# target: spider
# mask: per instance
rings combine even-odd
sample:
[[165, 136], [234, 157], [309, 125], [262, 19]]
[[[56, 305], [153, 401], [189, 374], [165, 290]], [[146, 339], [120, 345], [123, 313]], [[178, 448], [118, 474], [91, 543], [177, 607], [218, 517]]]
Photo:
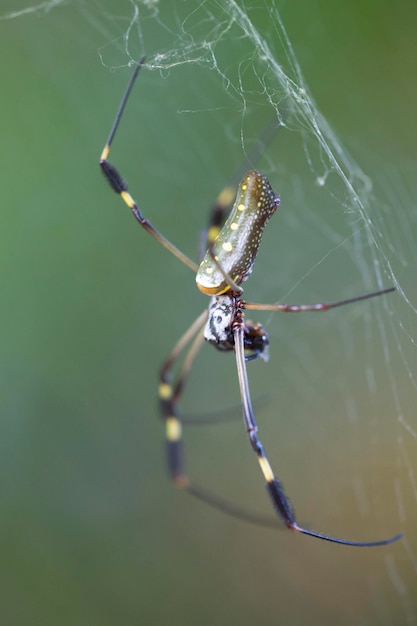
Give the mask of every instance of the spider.
[[[279, 311], [293, 313], [308, 311], [325, 311], [392, 292], [396, 288], [389, 288], [336, 302], [304, 305], [249, 303], [242, 298], [242, 284], [251, 274], [265, 225], [280, 206], [280, 199], [265, 176], [256, 170], [248, 171], [241, 180], [233, 207], [225, 222], [224, 216], [233, 199], [233, 191], [228, 187], [218, 197], [207, 234], [207, 250], [199, 266], [191, 260], [160, 233], [142, 213], [119, 172], [108, 160], [110, 149], [132, 88], [145, 60], [143, 56], [137, 63], [120, 104], [107, 141], [100, 157], [100, 167], [111, 188], [121, 197], [141, 226], [172, 254], [194, 272], [198, 289], [211, 297], [209, 308], [201, 313], [179, 340], [160, 369], [159, 399], [166, 430], [168, 466], [171, 479], [176, 486], [233, 515], [250, 518], [250, 514], [241, 513], [220, 499], [192, 484], [183, 470], [181, 421], [178, 410], [178, 402], [194, 358], [204, 339], [221, 351], [230, 351], [235, 353], [244, 423], [252, 449], [256, 455], [275, 512], [288, 529], [326, 541], [352, 546], [366, 547], [390, 544], [401, 538], [401, 533], [384, 540], [360, 542], [336, 538], [301, 527], [297, 522], [293, 508], [280, 482], [274, 474], [258, 434], [258, 429], [251, 400], [246, 367], [246, 361], [259, 357], [266, 359], [269, 338], [261, 324], [245, 320], [245, 310]], [[190, 347], [174, 385], [170, 381], [170, 372], [178, 357], [191, 341]]]

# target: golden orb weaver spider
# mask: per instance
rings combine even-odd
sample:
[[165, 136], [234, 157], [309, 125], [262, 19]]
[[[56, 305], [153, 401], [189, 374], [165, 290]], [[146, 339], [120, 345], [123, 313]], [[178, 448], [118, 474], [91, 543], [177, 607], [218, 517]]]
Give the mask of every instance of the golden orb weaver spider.
[[[108, 162], [108, 155], [130, 93], [145, 59], [141, 57], [138, 62], [120, 104], [107, 141], [100, 158], [100, 167], [111, 188], [121, 197], [141, 226], [172, 254], [195, 273], [197, 286], [204, 293], [211, 296], [210, 307], [201, 314], [179, 340], [161, 367], [159, 390], [162, 416], [166, 425], [167, 453], [170, 476], [175, 485], [225, 512], [255, 521], [260, 519], [233, 508], [219, 498], [193, 485], [183, 471], [181, 421], [177, 407], [184, 383], [195, 356], [204, 339], [220, 350], [235, 352], [244, 422], [251, 446], [255, 453], [275, 511], [287, 528], [322, 540], [351, 546], [366, 547], [390, 544], [401, 538], [401, 533], [384, 540], [362, 542], [339, 539], [298, 526], [293, 508], [271, 467], [260, 439], [251, 400], [245, 361], [264, 355], [268, 345], [268, 335], [261, 325], [245, 321], [244, 310], [281, 311], [285, 312], [324, 311], [392, 292], [396, 288], [390, 288], [332, 303], [301, 305], [248, 303], [241, 298], [243, 291], [241, 285], [251, 273], [265, 226], [280, 204], [280, 199], [265, 176], [254, 170], [247, 172], [240, 183], [232, 210], [223, 225], [224, 216], [233, 199], [232, 191], [228, 187], [218, 197], [207, 234], [207, 251], [199, 267], [161, 234], [142, 213], [138, 205], [128, 191], [128, 187], [116, 168]], [[170, 372], [176, 360], [190, 341], [190, 346], [174, 386], [170, 381]]]

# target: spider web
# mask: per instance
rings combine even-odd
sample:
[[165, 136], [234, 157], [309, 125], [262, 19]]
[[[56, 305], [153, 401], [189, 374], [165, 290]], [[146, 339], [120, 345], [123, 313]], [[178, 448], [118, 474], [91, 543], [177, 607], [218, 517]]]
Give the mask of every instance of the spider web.
[[[408, 402], [415, 393], [415, 308], [400, 277], [411, 252], [415, 259], [413, 237], [409, 231], [406, 251], [402, 234], [405, 213], [410, 216], [415, 203], [415, 189], [406, 189], [392, 168], [372, 180], [352, 158], [317, 107], [307, 85], [276, 3], [267, 2], [254, 7], [252, 3], [228, 1], [173, 5], [174, 20], [158, 3], [132, 4], [132, 18], [124, 34], [122, 62], [135, 61], [138, 49], [148, 54], [147, 66], [171, 77], [179, 70], [208, 74], [222, 92], [221, 104], [216, 104], [216, 89], [203, 95], [204, 105], [177, 103], [179, 115], [188, 118], [195, 116], [214, 118], [216, 127], [225, 128], [227, 138], [240, 146], [251, 166], [259, 135], [270, 119], [281, 125], [276, 139], [272, 138], [255, 165], [266, 172], [282, 195], [281, 221], [273, 236], [285, 229], [292, 243], [288, 246], [279, 238], [281, 249], [277, 255], [269, 232], [267, 258], [263, 257], [263, 268], [254, 274], [255, 295], [263, 300], [309, 302], [322, 299], [337, 299], [394, 285], [398, 294], [377, 300], [364, 310], [343, 311], [338, 321], [331, 319], [328, 342], [333, 345], [323, 356], [328, 362], [317, 375], [317, 343], [309, 341], [307, 335], [327, 326], [326, 320], [276, 320], [276, 316], [268, 316], [267, 325], [278, 351], [292, 355], [282, 360], [289, 365], [278, 373], [295, 406], [290, 408], [292, 415], [307, 414], [319, 421], [323, 408], [317, 397], [323, 384], [329, 397], [329, 415], [321, 425], [314, 424], [305, 441], [318, 439], [317, 452], [323, 444], [335, 449], [347, 435], [350, 447], [342, 455], [356, 454], [354, 438], [365, 438], [365, 447], [377, 448], [369, 466], [365, 462], [360, 470], [349, 464], [351, 474], [343, 488], [351, 489], [353, 506], [362, 529], [374, 519], [374, 533], [380, 525], [374, 516], [375, 507], [390, 529], [407, 524], [409, 511], [415, 508], [416, 485], [411, 451], [417, 434]], [[417, 615], [408, 596], [403, 557], [406, 552], [409, 568], [415, 569], [417, 555], [407, 534], [400, 549], [385, 556], [385, 575], [399, 599], [404, 618], [413, 621]], [[170, 34], [174, 44], [153, 51], [150, 23]], [[99, 50], [104, 66], [114, 66], [117, 56], [112, 42]], [[329, 417], [345, 424], [347, 433], [340, 439], [335, 435], [338, 427], [328, 421]], [[296, 427], [305, 428], [305, 418], [295, 417]], [[401, 215], [396, 218], [392, 211], [401, 201]], [[338, 443], [323, 435], [327, 426]], [[279, 277], [276, 268], [287, 264], [287, 268]], [[293, 328], [282, 337], [284, 323]], [[272, 429], [278, 438], [282, 423]], [[334, 452], [327, 461], [328, 466], [335, 463]], [[310, 471], [315, 476], [314, 455]], [[374, 478], [369, 482], [365, 472], [369, 471]], [[322, 481], [327, 475], [322, 473], [316, 479]], [[299, 231], [310, 233], [307, 240]], [[328, 505], [325, 497], [320, 510]], [[268, 450], [275, 445], [268, 439]], [[335, 388], [331, 393], [326, 382]], [[364, 351], [358, 346], [365, 341]]]
[[[417, 385], [415, 373], [416, 349], [415, 295], [409, 269], [416, 266], [415, 224], [415, 168], [406, 163], [394, 164], [375, 157], [364, 170], [322, 115], [305, 80], [278, 2], [217, 1], [160, 3], [156, 1], [113, 3], [78, 2], [64, 3], [55, 0], [2, 12], [0, 20], [20, 18], [30, 13], [43, 13], [64, 4], [76, 6], [93, 30], [99, 32], [104, 42], [99, 51], [100, 64], [118, 74], [146, 53], [146, 85], [137, 87], [146, 102], [141, 110], [144, 117], [168, 115], [167, 121], [157, 118], [167, 136], [163, 166], [147, 174], [149, 187], [156, 190], [163, 170], [167, 187], [183, 187], [185, 196], [176, 195], [184, 207], [185, 233], [173, 234], [173, 221], [169, 225], [169, 237], [191, 257], [193, 249], [186, 241], [204, 225], [206, 207], [217, 192], [235, 176], [239, 162], [262, 169], [281, 196], [281, 209], [267, 230], [254, 274], [244, 290], [249, 301], [305, 303], [340, 300], [395, 285], [396, 293], [329, 314], [292, 316], [268, 315], [262, 320], [271, 336], [271, 362], [267, 365], [249, 366], [252, 394], [270, 393], [270, 406], [260, 419], [261, 436], [292, 500], [303, 516], [313, 519], [318, 531], [338, 534], [332, 527], [345, 521], [341, 534], [347, 538], [376, 539], [404, 530], [402, 543], [384, 550], [369, 565], [353, 550], [344, 566], [354, 577], [361, 566], [361, 581], [369, 591], [365, 601], [352, 590], [353, 603], [368, 619], [362, 623], [417, 623], [417, 605], [412, 591], [417, 563], [417, 547], [412, 536], [417, 492], [416, 463], [417, 426], [414, 420]], [[247, 469], [237, 470], [255, 487], [258, 476], [248, 452]], [[197, 397], [205, 392], [198, 361], [192, 380]], [[153, 92], [160, 81], [164, 93], [152, 107]], [[230, 387], [231, 361], [220, 371]], [[190, 463], [198, 472], [199, 458], [190, 452]], [[203, 357], [216, 368], [218, 354]], [[199, 408], [191, 391], [188, 409]], [[170, 217], [161, 209], [158, 226]], [[277, 566], [275, 552], [267, 571]], [[201, 471], [199, 482], [207, 481], [206, 473]], [[190, 195], [198, 200], [193, 204], [186, 204]], [[245, 489], [240, 486], [239, 497], [245, 499]], [[304, 582], [293, 573], [298, 586]], [[244, 446], [242, 438], [232, 446]]]

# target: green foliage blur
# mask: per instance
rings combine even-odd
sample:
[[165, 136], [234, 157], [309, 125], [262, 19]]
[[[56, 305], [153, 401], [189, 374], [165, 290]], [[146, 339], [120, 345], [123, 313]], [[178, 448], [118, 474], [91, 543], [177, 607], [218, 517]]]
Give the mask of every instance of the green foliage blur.
[[[1, 271], [2, 298], [1, 401], [1, 624], [13, 626], [98, 626], [148, 624], [268, 626], [272, 624], [404, 624], [416, 621], [415, 573], [401, 545], [367, 551], [325, 545], [317, 541], [252, 526], [228, 518], [172, 489], [166, 476], [163, 426], [159, 421], [156, 397], [158, 367], [176, 340], [208, 302], [195, 288], [193, 275], [143, 233], [100, 175], [98, 160], [131, 70], [126, 63], [146, 52], [150, 58], [185, 45], [187, 25], [198, 2], [137, 3], [143, 17], [128, 30], [135, 5], [129, 2], [72, 0], [48, 10], [27, 11], [28, 2], [0, 6], [2, 186]], [[379, 382], [378, 393], [370, 394], [362, 359], [383, 378], [388, 362], [370, 329], [373, 305], [358, 310], [323, 319], [262, 318], [271, 334], [271, 362], [250, 364], [249, 373], [263, 441], [303, 523], [320, 531], [360, 540], [383, 538], [416, 521], [410, 486], [405, 478], [403, 510], [394, 498], [393, 480], [401, 481], [414, 462], [399, 458], [416, 456], [413, 449], [394, 447], [401, 434], [388, 385]], [[312, 95], [339, 138], [372, 177], [387, 163], [401, 173], [415, 171], [416, 4], [410, 0], [395, 6], [387, 0], [285, 3], [269, 2], [278, 9]], [[111, 155], [149, 219], [191, 258], [198, 258], [199, 233], [206, 223], [208, 206], [244, 158], [240, 140], [241, 104], [208, 67], [188, 63], [141, 74]], [[351, 296], [366, 291], [354, 263], [336, 252], [306, 280], [312, 266], [340, 244], [327, 236], [327, 225], [348, 238], [343, 207], [335, 214], [315, 199], [305, 220], [303, 211], [317, 191], [309, 168], [292, 151], [291, 134], [274, 139], [260, 160], [282, 195], [282, 207], [268, 233], [248, 290], [251, 300], [278, 301], [302, 277], [302, 285], [290, 292], [292, 301], [305, 303]], [[273, 515], [240, 420], [222, 425], [190, 428], [186, 435], [186, 468], [197, 481], [245, 508]], [[239, 396], [233, 357], [204, 347], [189, 378], [182, 408], [189, 416], [239, 406]], [[413, 223], [398, 232], [389, 215], [374, 212], [371, 217], [384, 232], [410, 247], [394, 251], [392, 261], [409, 293], [414, 296]], [[267, 3], [239, 2], [274, 46]], [[263, 132], [272, 112], [263, 104], [258, 111], [249, 97], [248, 136]], [[216, 54], [223, 67], [234, 62], [246, 44], [224, 36]], [[399, 391], [407, 408], [416, 398], [401, 386], [407, 377], [401, 369]], [[416, 189], [403, 180], [394, 195], [414, 198]], [[295, 174], [302, 202], [287, 199]], [[341, 398], [355, 402], [352, 422]], [[216, 20], [218, 2], [205, 3]], [[315, 239], [315, 219], [322, 238]], [[388, 381], [397, 377], [394, 363]], [[357, 505], [366, 490], [364, 507]]]

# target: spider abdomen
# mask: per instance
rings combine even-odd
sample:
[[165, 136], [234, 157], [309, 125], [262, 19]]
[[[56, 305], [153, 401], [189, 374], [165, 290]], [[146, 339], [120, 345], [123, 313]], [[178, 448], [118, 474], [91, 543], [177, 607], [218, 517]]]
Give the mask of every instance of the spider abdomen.
[[[239, 185], [233, 209], [216, 239], [213, 245], [212, 252], [217, 262], [234, 283], [238, 285], [244, 281], [251, 273], [261, 240], [262, 234], [266, 224], [278, 207], [280, 201], [279, 197], [273, 190], [267, 178], [258, 171], [252, 170], [245, 174]], [[200, 264], [196, 277], [197, 286], [204, 293], [211, 295], [221, 295], [231, 289], [223, 274], [213, 260], [209, 250]]]

